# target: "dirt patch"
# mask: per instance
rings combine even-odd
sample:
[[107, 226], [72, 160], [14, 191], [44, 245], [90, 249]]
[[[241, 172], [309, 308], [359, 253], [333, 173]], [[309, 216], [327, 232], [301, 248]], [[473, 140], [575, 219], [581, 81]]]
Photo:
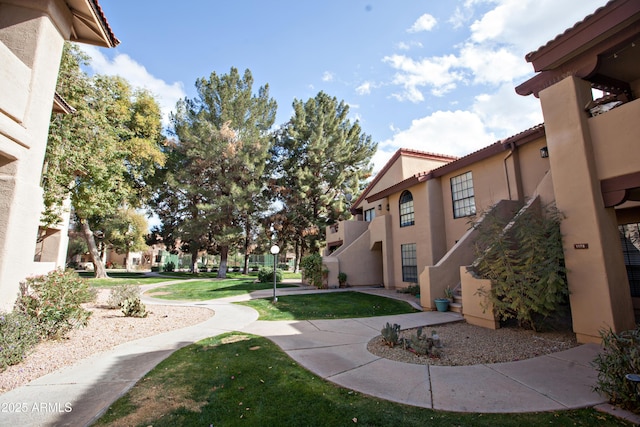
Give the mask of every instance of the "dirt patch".
[[131, 392], [131, 404], [137, 408], [134, 411], [124, 417], [110, 423], [109, 426], [125, 427], [136, 425], [150, 425], [149, 423], [157, 418], [159, 414], [164, 414], [169, 413], [179, 408], [184, 408], [191, 411], [200, 412], [202, 407], [208, 402], [195, 402], [187, 397], [191, 391], [186, 387], [181, 388], [175, 387], [171, 387], [171, 395], [166, 395], [161, 385], [151, 387], [135, 387]]

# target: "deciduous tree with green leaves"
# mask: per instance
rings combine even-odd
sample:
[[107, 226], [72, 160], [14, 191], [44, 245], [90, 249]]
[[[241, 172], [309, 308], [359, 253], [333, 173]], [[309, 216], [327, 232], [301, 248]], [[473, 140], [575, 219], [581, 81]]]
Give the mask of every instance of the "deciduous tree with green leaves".
[[350, 218], [350, 199], [360, 192], [361, 185], [371, 174], [372, 169], [371, 160], [377, 148], [371, 137], [363, 133], [358, 121], [352, 122], [348, 119], [349, 107], [342, 101], [321, 92], [306, 102], [293, 100], [294, 113], [290, 121], [275, 134], [274, 154], [276, 158], [279, 195], [283, 205], [278, 218], [287, 219], [277, 226], [294, 231], [292, 235], [286, 237], [301, 247], [300, 259], [306, 250], [317, 251], [325, 240], [325, 227], [339, 220]]
[[128, 260], [130, 252], [142, 251], [147, 248], [146, 237], [148, 233], [148, 223], [145, 216], [129, 208], [122, 208], [104, 222], [104, 237], [106, 242], [111, 245], [117, 253], [125, 255], [125, 267], [128, 272], [131, 266], [128, 264]]
[[213, 72], [208, 79], [202, 78], [196, 81], [197, 97], [180, 100], [171, 119], [177, 140], [165, 146], [168, 160], [157, 181], [153, 207], [162, 222], [160, 233], [166, 243], [175, 245], [180, 242], [182, 250], [190, 252], [192, 257], [192, 270], [195, 271], [199, 252], [219, 253], [221, 260], [217, 277], [226, 277], [228, 255], [230, 247], [244, 245], [245, 250], [249, 250], [249, 240], [257, 223], [255, 219], [267, 206], [266, 190], [267, 176], [265, 165], [269, 154], [270, 142], [269, 131], [275, 120], [277, 104], [270, 96], [268, 85], [260, 87], [257, 94], [253, 93], [253, 78], [249, 69], [241, 76], [236, 68], [231, 68], [229, 74], [219, 75]]
[[90, 77], [79, 67], [89, 59], [74, 45], [68, 43], [64, 49], [58, 81], [57, 92], [76, 109], [75, 113], [67, 115], [53, 115], [50, 127], [43, 177], [45, 208], [43, 221], [51, 225], [59, 222], [63, 199], [69, 197], [83, 235], [87, 241], [96, 277], [107, 277], [95, 241], [92, 226], [101, 222], [115, 214], [119, 208], [126, 206], [133, 208], [139, 207], [150, 194], [147, 182], [158, 166], [164, 164], [164, 154], [159, 150], [163, 138], [161, 131], [161, 118], [159, 106], [150, 93], [144, 90], [133, 90], [126, 80], [116, 77], [96, 76]]

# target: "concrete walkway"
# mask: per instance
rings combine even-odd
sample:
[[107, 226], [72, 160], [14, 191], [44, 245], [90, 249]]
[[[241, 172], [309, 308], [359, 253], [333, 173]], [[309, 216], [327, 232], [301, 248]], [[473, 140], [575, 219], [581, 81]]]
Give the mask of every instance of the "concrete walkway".
[[[458, 367], [415, 365], [391, 361], [371, 354], [365, 349], [369, 340], [378, 335], [386, 322], [401, 324], [402, 329], [456, 321], [462, 318], [456, 313], [424, 312], [393, 316], [339, 320], [284, 321], [273, 322], [258, 321], [254, 309], [230, 303], [244, 299], [270, 297], [273, 291], [259, 291], [246, 296], [191, 303], [172, 303], [178, 305], [205, 307], [216, 311], [213, 317], [197, 325], [126, 343], [35, 380], [24, 386], [0, 395], [0, 426], [87, 426], [105, 412], [111, 403], [125, 393], [152, 368], [176, 350], [204, 338], [231, 331], [241, 331], [266, 337], [273, 341], [302, 366], [334, 383], [372, 396], [421, 407], [449, 411], [476, 412], [525, 412], [559, 410], [602, 405], [607, 399], [591, 391], [598, 374], [589, 364], [600, 350], [598, 345], [584, 345], [558, 353], [518, 362]], [[319, 292], [301, 287], [278, 289], [278, 295]], [[373, 288], [363, 291], [409, 300], [410, 296]], [[143, 297], [144, 304], [168, 303]], [[149, 289], [165, 283], [144, 288]]]

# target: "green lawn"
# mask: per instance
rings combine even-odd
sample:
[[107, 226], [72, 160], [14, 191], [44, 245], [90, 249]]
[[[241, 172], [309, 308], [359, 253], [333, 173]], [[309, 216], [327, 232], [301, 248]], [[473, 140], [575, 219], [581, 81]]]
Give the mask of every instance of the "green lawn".
[[631, 426], [621, 420], [591, 409], [523, 414], [484, 414], [443, 412], [399, 404], [371, 397], [335, 385], [302, 368], [274, 344], [265, 338], [237, 333], [231, 333], [207, 339], [179, 350], [152, 370], [126, 394], [112, 405], [95, 425], [103, 425], [162, 426], [372, 426], [524, 426], [543, 425], [566, 426]]
[[239, 303], [253, 308], [259, 312], [259, 320], [292, 320], [315, 319], [333, 319], [367, 317], [412, 313], [417, 311], [406, 302], [358, 292], [338, 292], [334, 293], [305, 294], [286, 296], [279, 296], [277, 301], [274, 305], [272, 298], [258, 299]]
[[[216, 279], [189, 281], [161, 287], [152, 290], [146, 295], [158, 298], [172, 300], [207, 300], [249, 293], [256, 290], [269, 289], [273, 289], [273, 283], [256, 283], [254, 277], [242, 279]], [[287, 287], [291, 287], [295, 285], [278, 284], [278, 288]]]
[[[161, 275], [169, 277], [186, 278], [217, 278], [217, 272], [201, 272], [197, 273], [181, 272], [162, 272]], [[247, 276], [239, 272], [231, 272], [227, 271], [227, 278], [255, 278], [258, 276], [258, 272], [251, 272]], [[299, 271], [298, 273], [283, 271], [283, 279], [294, 279], [301, 280], [301, 274]]]

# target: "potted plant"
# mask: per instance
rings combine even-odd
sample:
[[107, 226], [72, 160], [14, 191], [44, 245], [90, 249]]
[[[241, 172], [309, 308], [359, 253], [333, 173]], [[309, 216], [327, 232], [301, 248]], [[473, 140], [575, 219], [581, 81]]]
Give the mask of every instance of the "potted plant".
[[338, 275], [339, 287], [342, 288], [346, 287], [347, 275], [346, 273], [342, 272], [341, 271]]
[[449, 305], [449, 299], [445, 298], [438, 298], [434, 300], [438, 312], [444, 312], [448, 311]]

